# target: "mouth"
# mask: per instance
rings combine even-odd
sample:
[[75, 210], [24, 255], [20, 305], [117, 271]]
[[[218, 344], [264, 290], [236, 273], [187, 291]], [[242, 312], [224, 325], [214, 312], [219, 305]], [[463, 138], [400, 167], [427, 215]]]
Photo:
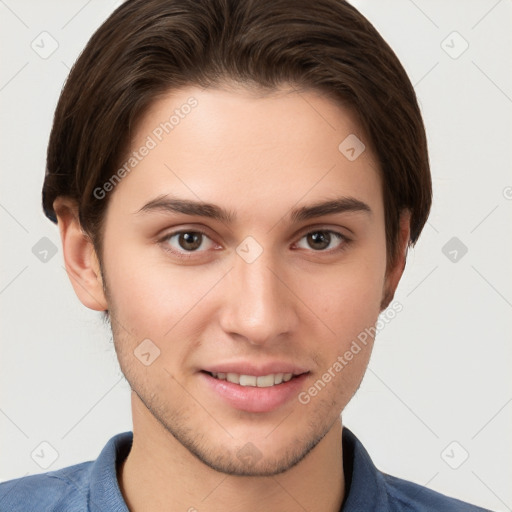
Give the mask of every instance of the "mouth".
[[218, 372], [211, 372], [203, 371], [216, 379], [225, 381], [245, 387], [251, 387], [266, 388], [280, 385], [309, 372], [304, 372], [299, 374], [287, 373], [276, 373], [260, 376], [242, 374]]
[[268, 413], [293, 403], [304, 386], [309, 375], [309, 371], [298, 373], [267, 373], [263, 375], [240, 374], [231, 372], [221, 372], [200, 370], [199, 375], [207, 393], [213, 393], [211, 396], [214, 401], [220, 400], [225, 405], [238, 410], [253, 413]]

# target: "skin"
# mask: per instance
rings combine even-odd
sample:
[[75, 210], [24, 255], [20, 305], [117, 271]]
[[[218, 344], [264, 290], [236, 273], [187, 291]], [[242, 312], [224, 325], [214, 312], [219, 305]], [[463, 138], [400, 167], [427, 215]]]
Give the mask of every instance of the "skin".
[[[338, 511], [345, 495], [341, 438], [341, 412], [359, 387], [369, 360], [373, 339], [308, 404], [301, 404], [296, 397], [270, 412], [245, 412], [232, 407], [202, 382], [199, 371], [213, 362], [278, 360], [295, 363], [310, 370], [301, 390], [308, 390], [347, 349], [358, 334], [376, 323], [379, 314], [392, 298], [403, 270], [409, 237], [409, 213], [402, 212], [396, 266], [387, 269], [384, 215], [381, 178], [368, 140], [361, 156], [351, 163], [337, 148], [350, 133], [365, 138], [350, 111], [314, 91], [297, 92], [286, 88], [266, 95], [246, 89], [231, 87], [202, 89], [189, 87], [171, 92], [150, 106], [133, 135], [130, 151], [139, 148], [156, 127], [192, 95], [199, 103], [111, 192], [106, 213], [102, 265], [88, 237], [81, 231], [74, 202], [62, 196], [55, 201], [66, 267], [78, 298], [89, 308], [110, 313], [115, 346], [122, 371], [131, 386], [134, 441], [131, 452], [118, 472], [119, 485], [131, 511], [234, 511], [281, 510]], [[135, 213], [161, 194], [214, 203], [237, 215], [231, 224], [208, 218], [168, 212]], [[356, 211], [330, 214], [299, 222], [287, 217], [291, 209], [342, 196], [355, 198], [369, 205], [371, 212]], [[179, 235], [162, 241], [163, 237], [179, 230], [199, 230], [208, 234], [190, 259], [183, 260], [165, 248], [187, 254]], [[161, 354], [147, 367], [133, 353], [142, 340], [150, 338]], [[250, 264], [235, 251], [247, 236], [252, 236], [264, 252]], [[331, 230], [342, 233], [349, 241], [332, 236], [322, 249], [306, 235]], [[259, 451], [259, 460], [239, 458], [236, 453], [249, 442]]]

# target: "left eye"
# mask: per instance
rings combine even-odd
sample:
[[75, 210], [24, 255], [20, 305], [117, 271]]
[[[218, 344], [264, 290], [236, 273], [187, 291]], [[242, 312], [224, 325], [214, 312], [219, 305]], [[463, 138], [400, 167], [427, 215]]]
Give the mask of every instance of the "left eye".
[[300, 239], [303, 240], [305, 238], [310, 248], [312, 248], [317, 251], [322, 251], [326, 249], [332, 249], [337, 247], [328, 247], [333, 243], [337, 242], [337, 246], [343, 245], [347, 240], [342, 234], [334, 231], [324, 230], [319, 230], [308, 233]]

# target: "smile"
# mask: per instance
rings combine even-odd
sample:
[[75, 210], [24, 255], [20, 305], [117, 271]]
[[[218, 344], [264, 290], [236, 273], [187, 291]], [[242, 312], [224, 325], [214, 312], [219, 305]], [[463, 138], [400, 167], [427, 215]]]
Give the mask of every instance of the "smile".
[[291, 373], [282, 373], [270, 374], [262, 376], [247, 375], [234, 373], [210, 372], [213, 377], [220, 380], [224, 380], [241, 386], [264, 387], [269, 387], [290, 381], [295, 376]]
[[295, 403], [295, 398], [303, 389], [305, 381], [309, 378], [310, 371], [295, 374], [287, 372], [271, 373], [257, 375], [243, 374], [228, 372], [216, 372], [202, 370], [198, 374], [205, 386], [217, 398], [232, 408], [248, 412], [257, 413], [270, 412], [290, 402]]

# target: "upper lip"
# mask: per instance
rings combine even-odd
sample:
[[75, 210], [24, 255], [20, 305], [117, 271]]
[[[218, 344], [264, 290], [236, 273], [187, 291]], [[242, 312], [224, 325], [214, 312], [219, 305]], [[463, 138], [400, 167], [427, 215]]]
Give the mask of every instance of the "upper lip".
[[271, 374], [284, 373], [282, 374], [290, 373], [297, 375], [309, 372], [309, 370], [293, 363], [280, 361], [274, 361], [258, 364], [258, 365], [253, 362], [241, 361], [237, 362], [230, 362], [220, 363], [202, 368], [204, 371], [212, 373], [233, 373], [241, 375], [262, 376]]

